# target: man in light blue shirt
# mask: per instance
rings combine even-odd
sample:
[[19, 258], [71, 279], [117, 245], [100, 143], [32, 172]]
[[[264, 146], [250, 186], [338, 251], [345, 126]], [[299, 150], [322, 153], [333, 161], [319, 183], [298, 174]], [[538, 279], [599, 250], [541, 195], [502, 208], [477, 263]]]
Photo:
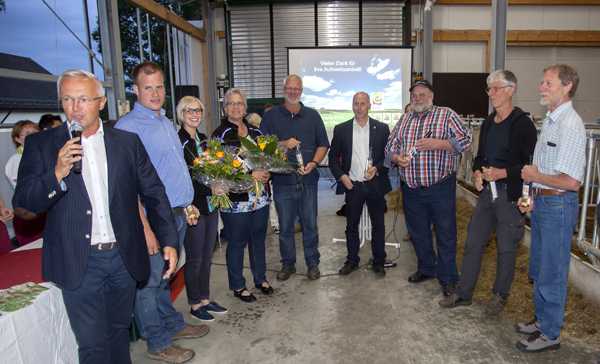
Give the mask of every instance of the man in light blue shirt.
[[[134, 80], [134, 92], [138, 98], [133, 110], [118, 121], [115, 127], [135, 133], [139, 136], [165, 188], [174, 217], [178, 235], [178, 248], [182, 245], [188, 224], [195, 224], [197, 219], [188, 218], [184, 211], [192, 203], [194, 191], [177, 132], [162, 108], [165, 98], [164, 75], [159, 66], [151, 62], [144, 62], [135, 67], [132, 76]], [[170, 297], [170, 288], [167, 280], [163, 279], [164, 262], [158, 251], [158, 242], [147, 221], [143, 207], [140, 204], [140, 213], [143, 222], [151, 265], [150, 277], [146, 285], [136, 291], [135, 314], [142, 338], [146, 338], [148, 347], [148, 356], [153, 359], [166, 361], [170, 363], [182, 363], [194, 357], [194, 351], [172, 345], [172, 340], [199, 337], [209, 332], [206, 325], [192, 326], [185, 323], [181, 314], [174, 309]], [[199, 212], [190, 216], [199, 216]]]
[[518, 332], [529, 336], [516, 343], [518, 349], [525, 352], [538, 352], [558, 349], [560, 345], [560, 332], [564, 319], [570, 258], [571, 243], [578, 216], [578, 191], [584, 178], [586, 133], [582, 120], [573, 107], [571, 100], [575, 94], [579, 81], [579, 76], [571, 66], [561, 64], [547, 67], [539, 87], [542, 105], [547, 106], [548, 112], [535, 148], [533, 165], [524, 166], [521, 173], [523, 180], [533, 184], [534, 198], [532, 205], [528, 199], [521, 198], [519, 206], [522, 212], [531, 211], [531, 239], [529, 275], [534, 283], [534, 296], [535, 316], [532, 321], [515, 325]]

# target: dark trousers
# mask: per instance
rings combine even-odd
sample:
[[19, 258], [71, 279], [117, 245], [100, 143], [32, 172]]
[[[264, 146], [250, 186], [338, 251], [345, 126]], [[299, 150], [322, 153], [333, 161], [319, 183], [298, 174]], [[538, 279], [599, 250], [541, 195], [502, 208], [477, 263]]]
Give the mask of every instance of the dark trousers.
[[506, 185], [498, 185], [498, 197], [493, 203], [489, 185], [481, 193], [469, 224], [462, 264], [460, 281], [457, 288], [457, 294], [464, 299], [471, 299], [477, 282], [481, 266], [481, 260], [492, 231], [496, 230], [497, 258], [496, 275], [492, 293], [499, 295], [504, 298], [508, 297], [514, 276], [516, 256], [518, 245], [524, 233], [524, 218], [519, 211], [514, 201], [507, 201]]
[[188, 226], [184, 243], [186, 255], [186, 261], [184, 271], [185, 283], [188, 301], [190, 305], [198, 304], [203, 300], [209, 299], [210, 295], [209, 285], [212, 259], [218, 228], [218, 213], [214, 212], [209, 215], [200, 217], [196, 226]]
[[[457, 237], [456, 222], [456, 179], [454, 173], [434, 185], [427, 187], [410, 188], [403, 181], [402, 186], [403, 199], [406, 223], [408, 231], [414, 246], [418, 262], [418, 271], [428, 276], [436, 276], [441, 284], [445, 285], [457, 282], [458, 278], [456, 263], [456, 241]], [[437, 253], [434, 251], [432, 234], [431, 230], [432, 226], [435, 228]]]
[[129, 329], [132, 316], [136, 285], [135, 281], [126, 269], [119, 253], [119, 248], [106, 251], [100, 251], [92, 249], [88, 258], [87, 269], [79, 287], [72, 290], [62, 289], [63, 298], [70, 323], [78, 344], [79, 363], [105, 364], [109, 363], [113, 364], [131, 363], [129, 348]]
[[226, 256], [229, 284], [230, 290], [239, 290], [247, 286], [243, 274], [244, 252], [246, 244], [248, 245], [250, 266], [253, 276], [255, 287], [266, 281], [266, 258], [265, 243], [269, 212], [269, 205], [257, 210], [249, 212], [231, 213], [221, 213], [222, 220], [228, 236]]
[[353, 182], [354, 186], [352, 190], [346, 192], [345, 198], [346, 206], [346, 237], [348, 253], [347, 260], [352, 263], [358, 264], [360, 260], [359, 255], [360, 242], [358, 229], [364, 204], [366, 203], [370, 218], [372, 229], [372, 252], [374, 265], [383, 265], [386, 257], [385, 248], [385, 232], [384, 217], [385, 201], [384, 197], [376, 188], [372, 183]]

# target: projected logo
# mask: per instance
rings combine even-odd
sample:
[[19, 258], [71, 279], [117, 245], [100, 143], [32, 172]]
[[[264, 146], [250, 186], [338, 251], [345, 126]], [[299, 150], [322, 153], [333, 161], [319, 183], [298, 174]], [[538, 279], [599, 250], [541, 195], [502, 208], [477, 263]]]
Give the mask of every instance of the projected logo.
[[384, 105], [384, 92], [374, 92], [370, 95], [371, 97], [372, 109], [373, 111], [384, 110], [383, 103]]

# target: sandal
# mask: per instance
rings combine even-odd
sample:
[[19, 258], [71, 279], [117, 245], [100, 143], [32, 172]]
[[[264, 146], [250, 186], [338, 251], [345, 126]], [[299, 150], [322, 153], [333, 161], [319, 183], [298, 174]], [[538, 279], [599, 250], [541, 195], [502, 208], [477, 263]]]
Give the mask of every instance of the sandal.
[[251, 293], [248, 291], [246, 287], [243, 288], [239, 290], [233, 290], [234, 296], [238, 298], [242, 301], [248, 303], [256, 301], [256, 297]]
[[268, 281], [265, 281], [259, 285], [255, 285], [256, 288], [260, 289], [261, 293], [265, 295], [270, 295], [274, 293], [274, 289], [273, 288]]

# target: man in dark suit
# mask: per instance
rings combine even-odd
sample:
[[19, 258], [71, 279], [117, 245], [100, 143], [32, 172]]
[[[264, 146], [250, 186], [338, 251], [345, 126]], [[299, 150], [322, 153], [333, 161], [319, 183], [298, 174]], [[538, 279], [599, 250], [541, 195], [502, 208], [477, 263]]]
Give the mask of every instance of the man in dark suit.
[[387, 169], [383, 166], [384, 158], [384, 149], [389, 136], [389, 126], [369, 117], [368, 113], [371, 105], [369, 95], [365, 92], [357, 92], [353, 98], [353, 110], [355, 117], [335, 127], [329, 155], [329, 166], [337, 182], [337, 193], [345, 193], [347, 227], [346, 236], [348, 253], [346, 262], [339, 272], [342, 275], [348, 275], [359, 267], [359, 249], [360, 245], [358, 227], [364, 204], [366, 203], [372, 226], [372, 237], [373, 271], [379, 276], [385, 276], [384, 264], [386, 256], [385, 249], [385, 231], [384, 216], [385, 202], [384, 195], [391, 190]]
[[[85, 71], [73, 70], [62, 74], [58, 80], [59, 97], [68, 121], [60, 127], [29, 136], [19, 169], [17, 186], [12, 206], [24, 208], [35, 213], [47, 213], [47, 222], [43, 237], [43, 278], [55, 283], [62, 291], [64, 302], [79, 348], [79, 363], [130, 363], [128, 329], [131, 321], [136, 283], [147, 279], [149, 274], [149, 260], [138, 210], [138, 196], [144, 204], [154, 232], [164, 244], [162, 248], [168, 267], [164, 277], [170, 276], [176, 268], [177, 252], [174, 246], [177, 240], [173, 216], [164, 189], [139, 138], [133, 133], [103, 127], [99, 114], [106, 102], [102, 85], [93, 75]], [[83, 128], [81, 140], [77, 137], [70, 138], [76, 122]]]

